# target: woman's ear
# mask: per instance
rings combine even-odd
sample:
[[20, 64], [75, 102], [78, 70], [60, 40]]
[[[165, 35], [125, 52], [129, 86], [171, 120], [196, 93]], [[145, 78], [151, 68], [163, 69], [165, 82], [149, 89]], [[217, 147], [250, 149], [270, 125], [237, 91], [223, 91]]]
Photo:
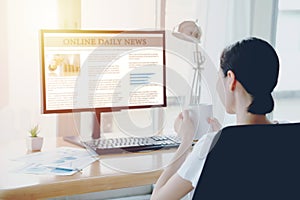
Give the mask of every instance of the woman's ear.
[[228, 82], [228, 86], [230, 91], [234, 91], [235, 90], [237, 81], [235, 75], [233, 71], [229, 70], [227, 73]]

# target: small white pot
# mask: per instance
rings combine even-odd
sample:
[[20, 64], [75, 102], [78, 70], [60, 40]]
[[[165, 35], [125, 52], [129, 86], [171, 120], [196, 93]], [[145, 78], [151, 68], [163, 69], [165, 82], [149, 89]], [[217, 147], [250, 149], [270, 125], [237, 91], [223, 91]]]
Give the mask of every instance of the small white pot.
[[43, 143], [43, 137], [28, 137], [27, 140], [27, 146], [28, 150], [33, 151], [40, 151], [42, 147]]

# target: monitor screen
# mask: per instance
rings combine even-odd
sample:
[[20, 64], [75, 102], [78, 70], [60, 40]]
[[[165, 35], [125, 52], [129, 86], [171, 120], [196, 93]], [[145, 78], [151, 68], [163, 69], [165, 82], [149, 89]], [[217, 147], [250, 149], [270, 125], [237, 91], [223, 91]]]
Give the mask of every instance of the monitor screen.
[[166, 106], [165, 51], [165, 35], [164, 31], [124, 31], [78, 30], [41, 30], [40, 33], [42, 88], [42, 113], [61, 113], [85, 111], [92, 111], [96, 109], [101, 112], [125, 109], [145, 108]]

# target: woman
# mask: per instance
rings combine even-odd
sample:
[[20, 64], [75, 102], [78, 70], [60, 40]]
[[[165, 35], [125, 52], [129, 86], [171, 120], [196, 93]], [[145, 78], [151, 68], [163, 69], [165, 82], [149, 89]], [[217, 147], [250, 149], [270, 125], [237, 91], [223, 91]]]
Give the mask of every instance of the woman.
[[[265, 115], [271, 112], [274, 106], [274, 102], [271, 93], [277, 84], [279, 69], [279, 59], [273, 47], [265, 41], [257, 38], [250, 38], [238, 42], [224, 49], [220, 59], [220, 68], [217, 86], [217, 90], [223, 104], [229, 114], [236, 114], [237, 125], [250, 124], [268, 124], [272, 123]], [[183, 111], [175, 120], [174, 129], [182, 139], [182, 143], [177, 150], [171, 163], [164, 171], [156, 183], [151, 199], [154, 200], [162, 200], [166, 199], [170, 200], [182, 198], [196, 187], [199, 178], [201, 174], [210, 145], [215, 133], [209, 133], [203, 136], [195, 145], [192, 151], [188, 157], [188, 151], [191, 146], [195, 129], [187, 111]], [[217, 131], [222, 127], [215, 117], [207, 120], [211, 124], [213, 131]]]

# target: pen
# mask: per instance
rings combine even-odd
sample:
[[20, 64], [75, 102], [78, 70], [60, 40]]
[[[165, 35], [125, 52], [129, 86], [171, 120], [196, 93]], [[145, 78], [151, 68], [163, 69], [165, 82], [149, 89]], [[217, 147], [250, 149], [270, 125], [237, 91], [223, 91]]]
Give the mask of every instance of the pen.
[[60, 170], [68, 172], [75, 171], [81, 171], [77, 169], [66, 168], [60, 167], [55, 167], [52, 169], [56, 170]]

